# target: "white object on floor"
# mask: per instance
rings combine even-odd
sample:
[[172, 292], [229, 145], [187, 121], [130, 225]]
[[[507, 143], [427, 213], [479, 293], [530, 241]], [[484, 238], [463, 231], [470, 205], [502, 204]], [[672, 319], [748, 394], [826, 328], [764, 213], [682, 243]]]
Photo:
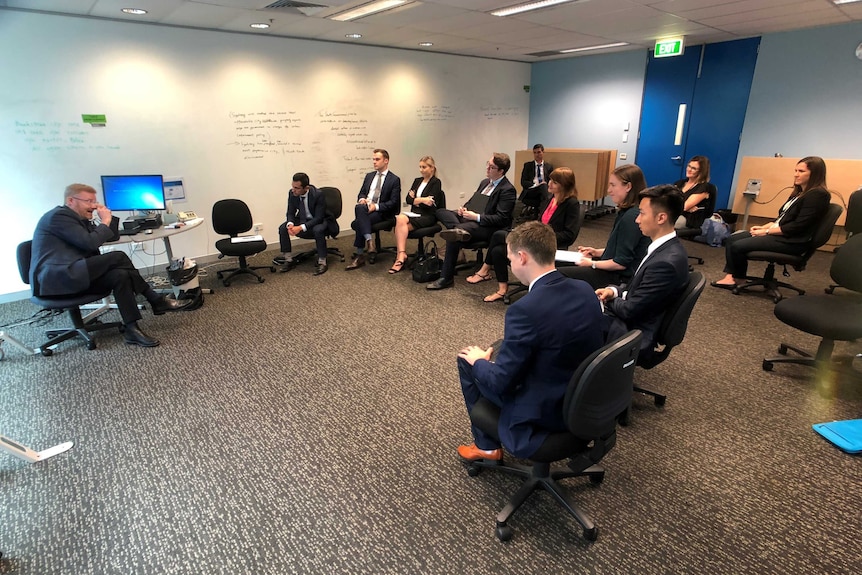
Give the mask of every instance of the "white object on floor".
[[65, 452], [72, 448], [73, 442], [66, 442], [42, 451], [37, 452], [4, 436], [0, 435], [0, 450], [8, 452], [12, 455], [30, 463], [35, 463]]

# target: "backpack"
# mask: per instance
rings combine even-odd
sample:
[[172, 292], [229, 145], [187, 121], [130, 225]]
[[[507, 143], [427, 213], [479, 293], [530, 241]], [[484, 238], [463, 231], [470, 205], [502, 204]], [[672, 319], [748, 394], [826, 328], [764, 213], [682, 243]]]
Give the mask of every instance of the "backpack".
[[719, 214], [715, 213], [709, 218], [705, 219], [701, 227], [701, 235], [695, 238], [695, 240], [704, 242], [711, 246], [716, 247], [723, 245], [724, 241], [731, 233], [730, 226], [726, 224]]

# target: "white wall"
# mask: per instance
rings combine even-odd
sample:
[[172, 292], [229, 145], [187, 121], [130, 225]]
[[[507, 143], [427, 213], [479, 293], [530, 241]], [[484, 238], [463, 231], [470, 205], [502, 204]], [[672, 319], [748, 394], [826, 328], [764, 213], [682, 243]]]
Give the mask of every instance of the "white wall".
[[[527, 145], [528, 96], [521, 87], [529, 82], [530, 66], [525, 64], [390, 49], [202, 31], [0, 10], [0, 52], [6, 56], [0, 72], [0, 167], [3, 195], [16, 215], [8, 220], [0, 245], [0, 297], [27, 289], [17, 278], [13, 247], [30, 236], [40, 215], [62, 201], [63, 187], [75, 181], [99, 187], [101, 174], [155, 173], [184, 178], [188, 207], [207, 218], [216, 200], [233, 196], [246, 200], [270, 243], [277, 242], [277, 225], [283, 221], [291, 174], [307, 171], [315, 185], [334, 185], [343, 191], [346, 209], [340, 223], [344, 234], [350, 233], [351, 207], [365, 172], [371, 170], [371, 149], [384, 146], [392, 156], [390, 167], [407, 187], [418, 174], [418, 157], [429, 154], [435, 157], [448, 199], [455, 204], [484, 177], [484, 164], [494, 150], [511, 154]], [[196, 257], [214, 253], [215, 235], [209, 224], [175, 237], [174, 254]], [[107, 127], [97, 129], [82, 123], [81, 114], [107, 114]], [[164, 255], [135, 261], [139, 268], [164, 262]]]

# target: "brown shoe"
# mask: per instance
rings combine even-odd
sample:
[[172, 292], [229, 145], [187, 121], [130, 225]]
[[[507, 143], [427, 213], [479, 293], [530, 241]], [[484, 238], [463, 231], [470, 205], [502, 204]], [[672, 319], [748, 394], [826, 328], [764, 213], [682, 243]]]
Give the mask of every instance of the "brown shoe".
[[494, 450], [482, 450], [476, 447], [475, 443], [459, 446], [457, 450], [460, 457], [467, 461], [487, 460], [494, 461], [501, 461], [503, 456], [502, 449], [499, 448]]
[[365, 256], [362, 254], [358, 254], [346, 268], [347, 271], [355, 270], [365, 265]]

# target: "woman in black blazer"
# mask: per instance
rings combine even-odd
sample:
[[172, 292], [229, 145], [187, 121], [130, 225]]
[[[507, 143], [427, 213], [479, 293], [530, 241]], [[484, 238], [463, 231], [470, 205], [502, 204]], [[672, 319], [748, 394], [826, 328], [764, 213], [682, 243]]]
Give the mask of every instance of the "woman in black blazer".
[[702, 156], [694, 156], [689, 161], [686, 168], [686, 178], [676, 182], [673, 184], [683, 192], [684, 200], [684, 213], [680, 216], [675, 224], [675, 229], [690, 228], [700, 228], [706, 218], [711, 216], [711, 213], [705, 213], [710, 201], [710, 197], [714, 198], [717, 193], [715, 185], [709, 182], [710, 172], [709, 158]]
[[396, 260], [389, 270], [390, 275], [401, 271], [408, 257], [406, 250], [406, 243], [409, 232], [413, 230], [434, 225], [437, 221], [435, 213], [438, 208], [445, 208], [445, 197], [442, 190], [441, 182], [436, 176], [436, 167], [434, 159], [430, 156], [423, 156], [419, 162], [419, 169], [421, 176], [414, 180], [407, 195], [406, 202], [413, 208], [408, 212], [403, 212], [396, 216], [394, 232], [397, 252]]
[[[558, 249], [566, 249], [573, 243], [579, 232], [579, 217], [580, 207], [577, 196], [575, 177], [571, 169], [564, 167], [553, 170], [548, 177], [548, 194], [539, 206], [539, 220], [554, 229]], [[483, 266], [473, 275], [467, 278], [467, 282], [473, 284], [491, 279], [492, 266], [498, 282], [498, 289], [493, 293], [482, 300], [489, 303], [503, 300], [508, 290], [508, 263], [506, 240], [509, 230], [499, 230], [492, 235]]]
[[827, 190], [825, 161], [819, 157], [805, 157], [797, 163], [794, 173], [794, 189], [786, 203], [782, 206], [776, 220], [761, 226], [752, 226], [749, 231], [743, 231], [732, 234], [726, 241], [726, 276], [720, 280], [712, 282], [712, 286], [727, 289], [731, 289], [746, 282], [748, 254], [753, 251], [768, 251], [792, 254], [801, 254], [809, 248], [813, 234], [828, 210], [830, 202], [830, 194]]

